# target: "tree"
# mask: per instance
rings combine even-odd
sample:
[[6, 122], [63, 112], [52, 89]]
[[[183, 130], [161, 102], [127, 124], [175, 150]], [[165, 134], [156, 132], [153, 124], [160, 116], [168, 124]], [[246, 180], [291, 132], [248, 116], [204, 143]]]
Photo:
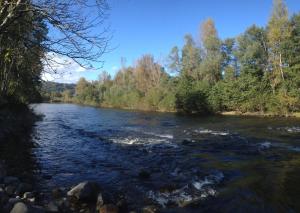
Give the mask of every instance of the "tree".
[[76, 0], [65, 1], [57, 0], [0, 0], [0, 76], [0, 99], [7, 99], [7, 96], [11, 96], [18, 101], [25, 102], [29, 100], [33, 93], [36, 93], [41, 76], [41, 72], [56, 72], [55, 68], [55, 64], [60, 63], [66, 63], [56, 59], [62, 57], [67, 57], [84, 67], [91, 67], [93, 62], [101, 62], [101, 56], [105, 51], [107, 46], [108, 38], [106, 33], [108, 29], [99, 30], [95, 30], [95, 26], [102, 26], [106, 16], [105, 12], [108, 8], [105, 0], [92, 0], [88, 1]]
[[159, 85], [160, 81], [165, 74], [163, 67], [154, 61], [154, 59], [152, 55], [143, 55], [137, 62], [137, 64], [134, 70], [134, 75], [136, 80], [137, 88], [137, 89], [144, 93], [145, 93], [151, 88], [156, 87]]
[[285, 55], [283, 55], [287, 58], [287, 62], [288, 66], [285, 70], [285, 79], [284, 84], [285, 92], [286, 96], [290, 96], [289, 97], [285, 97], [285, 99], [289, 99], [291, 104], [290, 105], [288, 110], [291, 111], [296, 111], [300, 109], [300, 54], [299, 56], [300, 48], [300, 12], [296, 15], [292, 16], [291, 20], [290, 21], [292, 32], [291, 30], [291, 35], [290, 39], [286, 42], [285, 47]]
[[234, 53], [234, 49], [236, 41], [235, 38], [227, 38], [229, 39], [225, 39], [224, 43], [223, 41], [221, 46], [222, 62], [222, 71], [225, 75], [226, 73], [226, 69], [229, 68], [232, 70], [236, 71], [237, 64], [237, 60], [233, 53]]
[[271, 80], [271, 85], [274, 93], [279, 84], [285, 80], [285, 75], [284, 70], [287, 65], [287, 59], [283, 57], [284, 55], [284, 43], [290, 38], [291, 34], [291, 29], [289, 21], [288, 12], [286, 5], [284, 0], [274, 0], [273, 5], [273, 9], [271, 17], [268, 24], [268, 30], [269, 58], [271, 70], [270, 78]]
[[207, 81], [212, 84], [213, 84], [220, 80], [221, 79], [222, 65], [222, 61], [223, 59], [221, 51], [221, 42], [219, 38], [218, 37], [214, 22], [212, 19], [207, 19], [209, 20], [204, 21], [201, 26], [201, 40], [203, 47], [203, 58], [200, 71], [201, 79]]
[[[38, 96], [38, 89], [40, 82], [40, 75], [43, 69], [42, 58], [45, 52], [41, 44], [45, 41], [44, 39], [47, 33], [46, 25], [40, 15], [34, 11], [31, 13], [26, 13], [19, 17], [18, 20], [13, 19], [13, 20], [6, 18], [12, 13], [21, 13], [21, 11], [29, 9], [27, 4], [20, 4], [20, 2], [25, 3], [28, 1], [13, 1], [9, 3], [6, 1], [0, 1], [1, 9], [0, 14], [4, 15], [0, 19], [2, 19], [2, 24], [0, 24], [2, 31], [0, 31], [0, 99], [16, 102], [27, 102]], [[12, 4], [13, 2], [20, 5], [16, 8], [6, 8], [5, 4]]]
[[168, 57], [168, 66], [171, 71], [171, 72], [179, 74], [181, 70], [181, 59], [179, 55], [179, 50], [177, 46], [176, 46], [174, 47], [173, 47]]
[[[88, 1], [76, 0], [65, 1], [57, 0], [16, 0], [6, 1], [2, 0], [0, 3], [1, 8], [0, 13], [0, 34], [5, 35], [10, 35], [7, 29], [15, 23], [22, 19], [23, 16], [33, 13], [41, 17], [51, 31], [51, 35], [45, 36], [44, 41], [42, 45], [47, 53], [54, 53], [57, 55], [62, 55], [70, 58], [83, 66], [92, 66], [91, 62], [96, 61], [100, 62], [100, 56], [105, 52], [107, 45], [107, 39], [106, 35], [107, 29], [100, 30], [91, 30], [100, 25], [105, 19], [108, 6], [105, 0], [92, 0]], [[48, 64], [54, 59], [51, 55], [45, 54], [45, 63]], [[32, 43], [33, 41], [29, 38], [27, 38], [27, 42]]]
[[201, 60], [200, 55], [200, 49], [196, 47], [195, 43], [191, 35], [186, 35], [185, 38], [185, 45], [183, 46], [182, 53], [181, 75], [184, 76], [189, 76], [196, 80], [197, 79], [199, 79], [199, 73], [198, 73], [200, 65]]
[[240, 72], [240, 74], [248, 74], [254, 77], [262, 78], [267, 71], [269, 66], [268, 61], [268, 44], [267, 35], [266, 31], [262, 28], [253, 25], [246, 30], [247, 31], [237, 38], [237, 47], [234, 53], [238, 60], [238, 64]]

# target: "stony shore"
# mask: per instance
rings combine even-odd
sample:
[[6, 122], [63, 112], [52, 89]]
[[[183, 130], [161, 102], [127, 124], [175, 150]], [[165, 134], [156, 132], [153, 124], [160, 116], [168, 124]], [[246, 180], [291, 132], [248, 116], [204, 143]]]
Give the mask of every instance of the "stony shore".
[[31, 135], [34, 124], [40, 117], [36, 115], [29, 109], [25, 107], [20, 109], [13, 110], [5, 108], [0, 110], [0, 213], [53, 213], [57, 212], [76, 213], [102, 213], [137, 212], [143, 212], [147, 213], [158, 212], [155, 206], [149, 206], [133, 211], [127, 207], [126, 197], [118, 196], [113, 197], [109, 194], [103, 191], [97, 183], [88, 181], [84, 181], [72, 187], [67, 187], [55, 188], [47, 192], [41, 192], [36, 185], [35, 172], [37, 169], [36, 160], [32, 154], [31, 148], [35, 146], [31, 139]]
[[47, 197], [41, 192], [36, 191], [31, 183], [22, 182], [18, 177], [12, 176], [8, 176], [3, 160], [0, 164], [0, 213], [56, 213], [60, 212], [67, 213], [117, 213], [128, 212], [135, 213], [133, 212], [151, 213], [158, 212], [158, 209], [154, 206], [147, 206], [144, 208], [137, 211], [130, 211], [127, 205], [126, 198], [122, 197], [117, 200], [108, 196], [105, 192], [102, 191], [100, 186], [96, 182], [86, 181], [82, 182], [70, 188], [54, 188]]

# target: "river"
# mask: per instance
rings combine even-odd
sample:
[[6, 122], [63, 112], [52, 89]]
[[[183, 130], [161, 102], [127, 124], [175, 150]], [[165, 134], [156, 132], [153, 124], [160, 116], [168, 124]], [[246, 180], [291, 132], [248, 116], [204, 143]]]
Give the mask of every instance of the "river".
[[135, 209], [152, 204], [159, 206], [163, 212], [296, 212], [300, 210], [300, 120], [292, 118], [269, 118], [226, 116], [212, 116], [208, 117], [182, 116], [170, 113], [156, 113], [97, 108], [68, 104], [38, 104], [32, 106], [37, 113], [43, 114], [44, 118], [36, 123], [33, 139], [37, 145], [33, 149], [33, 153], [36, 157], [40, 170], [39, 186], [45, 191], [58, 186], [71, 186], [81, 181], [88, 180], [96, 181], [108, 192], [125, 196], [131, 209]]

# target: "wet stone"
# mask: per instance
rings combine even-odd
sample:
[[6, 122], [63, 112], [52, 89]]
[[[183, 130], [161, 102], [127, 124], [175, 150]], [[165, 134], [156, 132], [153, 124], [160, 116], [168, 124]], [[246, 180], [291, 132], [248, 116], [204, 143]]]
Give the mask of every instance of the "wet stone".
[[147, 206], [142, 209], [142, 213], [157, 213], [158, 212], [158, 208], [155, 206]]
[[74, 197], [81, 201], [91, 202], [96, 201], [99, 191], [99, 187], [97, 183], [93, 182], [86, 181], [79, 184], [72, 188], [67, 194], [69, 196]]
[[100, 210], [101, 206], [105, 205], [104, 204], [104, 202], [103, 197], [101, 193], [99, 193], [97, 198], [96, 209], [99, 210]]
[[99, 211], [99, 213], [118, 213], [119, 211], [118, 207], [112, 204], [107, 204], [103, 206], [102, 206]]
[[34, 193], [32, 192], [25, 192], [23, 196], [23, 198], [28, 199], [34, 198]]
[[24, 203], [20, 202], [19, 202], [15, 204], [13, 208], [10, 212], [11, 213], [30, 213], [28, 208]]

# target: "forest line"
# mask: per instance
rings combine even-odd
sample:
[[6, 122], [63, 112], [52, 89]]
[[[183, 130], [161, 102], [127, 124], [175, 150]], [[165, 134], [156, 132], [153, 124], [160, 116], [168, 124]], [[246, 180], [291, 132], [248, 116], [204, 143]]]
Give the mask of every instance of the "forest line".
[[132, 66], [123, 66], [113, 78], [105, 71], [100, 74], [98, 80], [90, 82], [82, 77], [77, 83], [75, 93], [67, 89], [61, 94], [46, 94], [47, 98], [58, 99], [65, 102], [72, 102], [97, 106], [158, 111], [172, 111], [201, 114], [234, 111], [243, 113], [248, 112], [255, 112], [282, 115], [287, 115], [300, 111], [300, 13], [292, 15], [290, 19], [285, 1], [279, 0], [274, 1], [272, 14], [266, 27], [251, 26], [243, 33], [237, 37], [220, 40], [213, 19], [208, 19], [201, 24], [200, 31], [200, 37], [197, 41], [190, 35], [185, 35], [185, 43], [182, 48], [174, 47], [169, 54], [167, 68], [156, 62], [152, 55], [144, 55]]

